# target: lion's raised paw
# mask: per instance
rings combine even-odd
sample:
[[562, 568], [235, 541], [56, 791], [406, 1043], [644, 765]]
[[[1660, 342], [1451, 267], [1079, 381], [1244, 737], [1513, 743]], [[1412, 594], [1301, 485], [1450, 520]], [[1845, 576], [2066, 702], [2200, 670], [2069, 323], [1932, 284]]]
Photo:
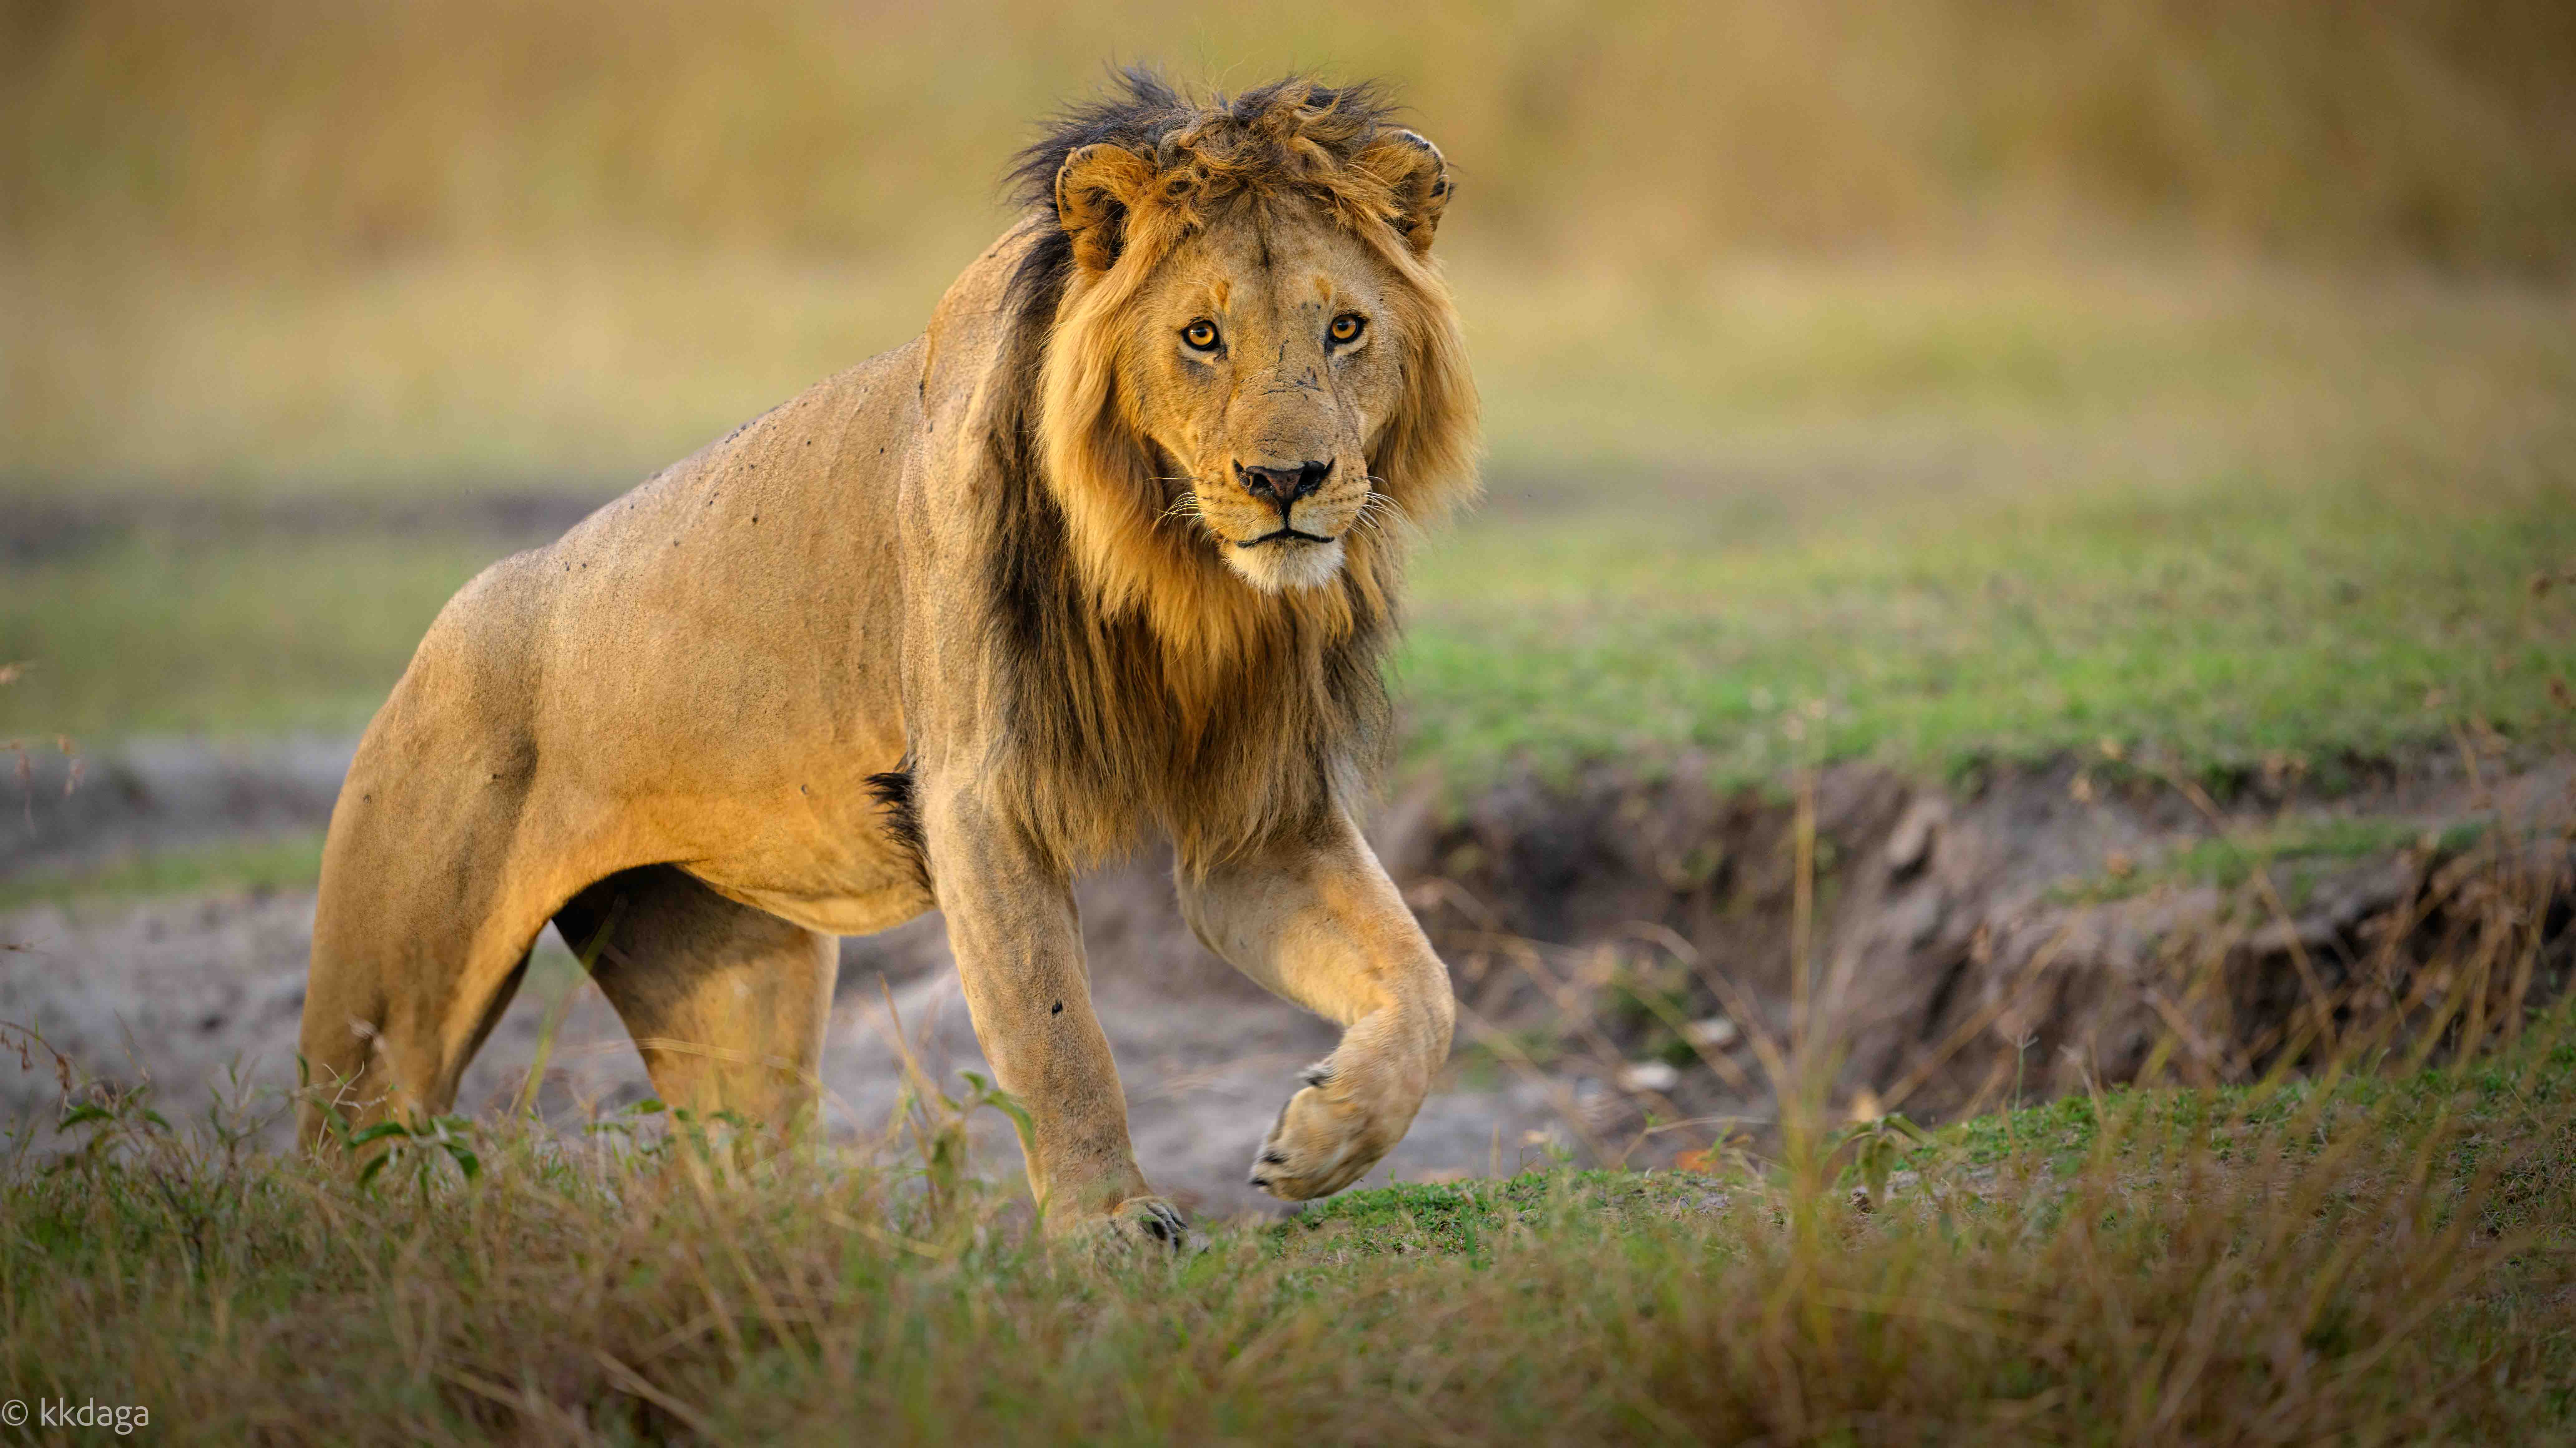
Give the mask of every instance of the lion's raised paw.
[[1354, 1183], [1385, 1154], [1395, 1138], [1378, 1128], [1368, 1112], [1354, 1103], [1332, 1099], [1333, 1078], [1329, 1067], [1319, 1065], [1305, 1073], [1310, 1084], [1292, 1096], [1262, 1143], [1248, 1178], [1249, 1185], [1282, 1199], [1296, 1201], [1326, 1195]]

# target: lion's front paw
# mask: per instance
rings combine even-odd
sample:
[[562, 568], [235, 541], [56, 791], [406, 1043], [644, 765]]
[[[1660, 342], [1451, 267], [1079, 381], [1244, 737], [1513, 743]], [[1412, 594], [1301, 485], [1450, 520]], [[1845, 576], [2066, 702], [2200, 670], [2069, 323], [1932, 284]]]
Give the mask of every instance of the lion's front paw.
[[1249, 1177], [1249, 1184], [1284, 1200], [1305, 1200], [1337, 1191], [1362, 1177], [1400, 1138], [1410, 1116], [1390, 1122], [1389, 1113], [1375, 1112], [1341, 1092], [1328, 1062], [1307, 1072], [1309, 1085], [1292, 1096], [1263, 1142]]

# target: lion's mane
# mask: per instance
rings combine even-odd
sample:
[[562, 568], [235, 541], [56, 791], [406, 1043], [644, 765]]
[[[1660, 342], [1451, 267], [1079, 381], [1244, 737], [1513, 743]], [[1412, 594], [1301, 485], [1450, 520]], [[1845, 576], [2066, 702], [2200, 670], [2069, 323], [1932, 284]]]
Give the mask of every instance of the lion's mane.
[[[1073, 865], [1129, 846], [1140, 808], [1170, 832], [1185, 868], [1203, 869], [1277, 830], [1317, 823], [1356, 800], [1383, 758], [1390, 710], [1382, 676], [1405, 554], [1414, 533], [1473, 494], [1477, 412], [1453, 303], [1435, 264], [1407, 243], [1402, 221], [1414, 210], [1388, 154], [1392, 110], [1376, 90], [1293, 79], [1197, 104], [1146, 72], [1128, 71], [1114, 96], [1069, 112], [1018, 159], [1015, 194], [1031, 211], [1006, 299], [1007, 325], [987, 446], [991, 468], [988, 581], [995, 607], [983, 665], [1008, 748], [986, 773], [1030, 833]], [[1129, 303], [1154, 266], [1218, 208], [1285, 193], [1309, 198], [1371, 246], [1399, 280], [1406, 400], [1369, 446], [1372, 486], [1387, 500], [1370, 526], [1352, 530], [1344, 568], [1326, 587], [1263, 595], [1226, 571], [1204, 531], [1168, 515], [1162, 465], [1117, 396], [1115, 356], [1133, 322]], [[1055, 214], [1054, 179], [1069, 151], [1112, 142], [1153, 167], [1145, 201], [1122, 216], [1116, 264], [1093, 280], [1075, 265], [1072, 239]]]

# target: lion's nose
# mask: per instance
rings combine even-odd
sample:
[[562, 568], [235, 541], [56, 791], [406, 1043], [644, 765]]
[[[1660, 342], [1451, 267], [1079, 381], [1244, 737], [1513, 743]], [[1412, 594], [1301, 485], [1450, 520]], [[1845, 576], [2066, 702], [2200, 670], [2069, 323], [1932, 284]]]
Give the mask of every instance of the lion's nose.
[[1237, 463], [1235, 467], [1241, 485], [1255, 497], [1271, 502], [1284, 512], [1291, 504], [1314, 493], [1323, 483], [1333, 467], [1332, 460], [1304, 462], [1294, 467], [1248, 466]]

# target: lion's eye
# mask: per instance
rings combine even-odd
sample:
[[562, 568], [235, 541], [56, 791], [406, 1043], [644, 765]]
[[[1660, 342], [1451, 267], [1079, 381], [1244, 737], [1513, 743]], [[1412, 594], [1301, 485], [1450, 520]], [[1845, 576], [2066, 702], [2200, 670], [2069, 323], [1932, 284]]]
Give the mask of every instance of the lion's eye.
[[1212, 322], [1203, 319], [1194, 322], [1185, 328], [1182, 335], [1186, 343], [1194, 349], [1202, 351], [1215, 351], [1219, 343], [1219, 332]]
[[1334, 344], [1347, 344], [1356, 340], [1361, 334], [1366, 324], [1365, 319], [1356, 314], [1345, 313], [1334, 318], [1329, 328], [1329, 337]]

